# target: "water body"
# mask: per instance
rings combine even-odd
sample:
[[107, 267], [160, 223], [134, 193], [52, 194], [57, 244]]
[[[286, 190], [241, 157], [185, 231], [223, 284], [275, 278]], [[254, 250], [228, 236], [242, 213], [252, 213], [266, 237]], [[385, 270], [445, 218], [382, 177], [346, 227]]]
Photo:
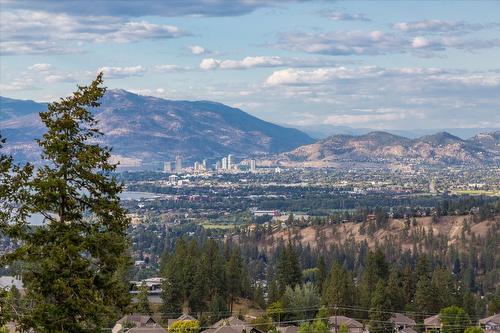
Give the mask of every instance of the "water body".
[[126, 191], [125, 191], [120, 194], [120, 199], [123, 200], [143, 200], [147, 199], [160, 198], [161, 196], [160, 194], [148, 192], [147, 192]]
[[[125, 191], [120, 194], [120, 199], [129, 201], [130, 200], [143, 200], [156, 198], [160, 198], [162, 196], [160, 195], [155, 193], [145, 192]], [[42, 214], [36, 213], [37, 214], [32, 214], [28, 219], [28, 223], [31, 225], [43, 225], [44, 223], [44, 217]]]

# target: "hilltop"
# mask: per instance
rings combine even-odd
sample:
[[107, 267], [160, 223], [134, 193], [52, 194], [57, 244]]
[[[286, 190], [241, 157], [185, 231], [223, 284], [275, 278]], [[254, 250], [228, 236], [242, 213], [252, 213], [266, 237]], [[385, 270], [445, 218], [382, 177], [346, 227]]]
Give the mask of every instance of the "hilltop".
[[431, 135], [427, 135], [416, 139], [412, 139], [384, 132], [377, 131], [358, 136], [350, 135], [335, 135], [311, 144], [299, 147], [289, 152], [277, 155], [273, 162], [279, 165], [288, 166], [296, 165], [309, 166], [333, 166], [345, 163], [369, 163], [373, 164], [408, 163], [443, 165], [470, 164], [500, 164], [500, 132], [479, 134], [467, 140], [462, 139], [445, 132], [441, 132]]

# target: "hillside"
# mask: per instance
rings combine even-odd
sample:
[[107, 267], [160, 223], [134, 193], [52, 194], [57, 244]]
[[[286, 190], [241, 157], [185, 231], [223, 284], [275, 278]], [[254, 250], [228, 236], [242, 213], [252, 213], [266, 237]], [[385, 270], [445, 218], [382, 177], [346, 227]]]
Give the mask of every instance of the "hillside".
[[[242, 111], [222, 104], [208, 101], [176, 101], [138, 95], [122, 90], [111, 90], [103, 97], [101, 107], [96, 110], [96, 117], [100, 122], [100, 128], [105, 134], [105, 143], [113, 147], [114, 154], [133, 160], [146, 162], [170, 160], [179, 154], [183, 159], [218, 158], [226, 153], [242, 156], [276, 153], [290, 150], [304, 144], [312, 143], [313, 139], [298, 130], [283, 127], [261, 120]], [[16, 157], [31, 161], [36, 155], [36, 146], [32, 140], [40, 136], [44, 130], [37, 113], [45, 108], [45, 104], [2, 98], [0, 106], [3, 116], [0, 120], [2, 131], [9, 141], [7, 147]]]
[[[290, 237], [305, 247], [316, 249], [320, 246], [328, 248], [333, 244], [342, 245], [365, 242], [369, 248], [374, 249], [376, 245], [388, 242], [398, 246], [403, 250], [413, 251], [414, 245], [413, 241], [417, 240], [418, 245], [422, 247], [431, 236], [445, 246], [462, 248], [470, 242], [472, 236], [475, 241], [484, 240], [490, 231], [498, 232], [498, 223], [500, 223], [500, 215], [492, 219], [476, 223], [470, 216], [441, 216], [438, 223], [432, 223], [432, 217], [416, 217], [416, 225], [410, 225], [405, 232], [405, 221], [401, 219], [390, 219], [386, 228], [378, 228], [371, 236], [367, 231], [369, 222], [365, 224], [351, 222], [335, 225], [309, 226], [303, 227], [298, 226], [273, 228], [273, 232], [260, 240], [257, 246], [270, 252], [282, 241], [286, 243]], [[462, 242], [462, 233], [466, 242]]]
[[315, 166], [331, 166], [348, 162], [385, 164], [407, 162], [414, 163], [451, 165], [456, 164], [472, 164], [476, 163], [489, 164], [500, 164], [500, 155], [499, 132], [480, 134], [468, 140], [464, 140], [445, 132], [440, 132], [433, 135], [428, 135], [415, 139], [411, 139], [383, 132], [371, 132], [360, 136], [346, 135], [335, 135], [309, 145], [302, 146], [291, 151], [277, 156], [273, 163], [288, 166], [292, 165]]

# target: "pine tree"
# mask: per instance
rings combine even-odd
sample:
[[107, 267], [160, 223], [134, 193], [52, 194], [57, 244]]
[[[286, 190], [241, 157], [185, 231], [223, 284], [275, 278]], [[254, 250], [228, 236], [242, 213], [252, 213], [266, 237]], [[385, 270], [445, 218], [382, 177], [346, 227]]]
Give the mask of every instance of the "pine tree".
[[293, 287], [302, 283], [302, 272], [297, 252], [289, 242], [288, 244], [283, 250], [281, 254], [278, 259], [277, 270], [277, 278], [278, 288], [281, 296], [283, 294], [287, 286]]
[[[325, 284], [322, 300], [322, 304], [330, 308], [337, 306], [341, 306], [345, 307], [356, 305], [354, 304], [355, 298], [355, 290], [354, 283], [350, 274], [345, 269], [343, 266], [336, 262], [333, 266], [329, 276]], [[341, 314], [346, 314], [347, 310], [342, 310]]]
[[320, 256], [318, 260], [317, 266], [318, 270], [318, 281], [317, 283], [318, 287], [318, 291], [321, 293], [323, 293], [323, 285], [326, 281], [327, 275], [327, 270], [325, 261], [323, 256]]
[[229, 309], [231, 313], [233, 309], [233, 302], [242, 292], [243, 265], [239, 250], [234, 249], [226, 265], [226, 286], [228, 294], [228, 299]]
[[402, 311], [405, 306], [405, 297], [403, 289], [400, 283], [401, 280], [399, 272], [395, 269], [391, 269], [387, 283], [387, 295], [389, 299], [390, 307], [391, 311]]
[[128, 220], [118, 198], [122, 188], [111, 175], [116, 166], [109, 162], [111, 150], [96, 143], [102, 136], [90, 109], [99, 106], [99, 101], [105, 92], [101, 74], [88, 86], [79, 87], [73, 95], [48, 105], [48, 111], [40, 113], [41, 120], [48, 130], [38, 142], [42, 152], [42, 158], [46, 162], [29, 181], [30, 195], [23, 204], [29, 206], [30, 213], [41, 213], [45, 219], [45, 225], [35, 228], [19, 228], [14, 239], [22, 241], [22, 245], [11, 255], [9, 259], [22, 261], [22, 276], [30, 306], [19, 320], [23, 328], [32, 328], [39, 332], [80, 332], [97, 331], [129, 303], [128, 289], [124, 279], [125, 268], [130, 262], [126, 255], [128, 246], [126, 235]]
[[379, 333], [389, 333], [393, 331], [392, 325], [388, 323], [391, 315], [389, 311], [386, 310], [391, 307], [390, 301], [388, 295], [386, 286], [383, 280], [379, 280], [373, 292], [371, 300], [371, 304], [369, 312], [369, 317], [370, 321], [369, 325], [371, 331]]
[[439, 308], [436, 302], [436, 292], [432, 285], [430, 278], [421, 278], [417, 284], [415, 295], [415, 302], [416, 310], [422, 313], [433, 313], [438, 312]]
[[369, 252], [367, 256], [367, 262], [365, 270], [363, 273], [360, 289], [361, 289], [361, 302], [364, 307], [369, 307], [371, 303], [372, 295], [379, 280], [386, 281], [388, 277], [389, 271], [388, 264], [385, 259], [385, 256], [381, 250], [377, 248], [376, 252]]

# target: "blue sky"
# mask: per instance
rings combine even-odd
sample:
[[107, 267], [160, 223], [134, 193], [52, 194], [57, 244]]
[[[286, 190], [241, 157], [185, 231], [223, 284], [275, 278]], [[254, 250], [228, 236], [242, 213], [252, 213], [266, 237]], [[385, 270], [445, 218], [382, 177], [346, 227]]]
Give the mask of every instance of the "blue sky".
[[0, 0], [0, 92], [2, 96], [47, 101], [69, 94], [77, 85], [89, 82], [99, 70], [104, 70], [106, 86], [170, 99], [211, 100], [235, 106], [264, 119], [293, 126], [332, 125], [393, 129], [464, 127], [500, 127], [500, 2], [462, 1], [314, 1], [218, 0], [122, 1]]

